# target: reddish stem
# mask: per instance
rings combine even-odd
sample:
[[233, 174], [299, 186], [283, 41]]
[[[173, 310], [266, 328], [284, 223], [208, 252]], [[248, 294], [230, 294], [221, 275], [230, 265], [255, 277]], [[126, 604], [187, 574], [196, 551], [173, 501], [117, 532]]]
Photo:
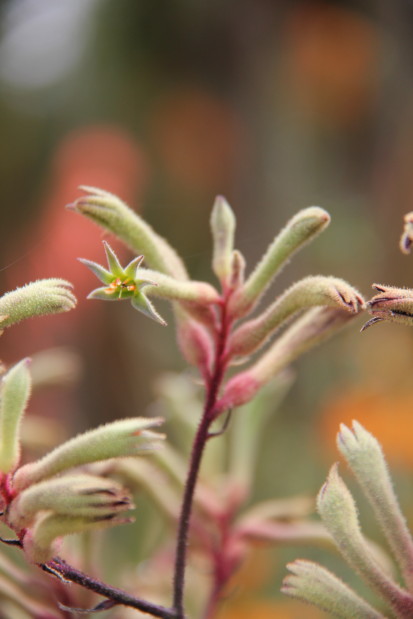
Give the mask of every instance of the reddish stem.
[[205, 447], [209, 437], [209, 429], [214, 419], [214, 410], [217, 400], [219, 391], [226, 368], [226, 362], [224, 356], [232, 321], [227, 316], [226, 310], [227, 302], [225, 298], [221, 307], [221, 324], [217, 339], [214, 368], [207, 389], [204, 411], [194, 439], [179, 520], [177, 539], [175, 564], [173, 608], [176, 613], [177, 619], [184, 619], [184, 591], [188, 541], [189, 531], [194, 495], [200, 467]]

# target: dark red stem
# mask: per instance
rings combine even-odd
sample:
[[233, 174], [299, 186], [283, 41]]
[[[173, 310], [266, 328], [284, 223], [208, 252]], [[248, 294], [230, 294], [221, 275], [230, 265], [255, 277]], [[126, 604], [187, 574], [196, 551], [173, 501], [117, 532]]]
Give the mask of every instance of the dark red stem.
[[221, 309], [221, 324], [217, 339], [214, 368], [207, 389], [205, 405], [203, 413], [193, 444], [179, 520], [177, 538], [174, 578], [174, 586], [173, 609], [175, 610], [177, 619], [184, 619], [184, 591], [188, 541], [189, 531], [194, 495], [200, 467], [205, 447], [209, 437], [209, 428], [214, 419], [214, 409], [226, 367], [224, 355], [231, 326], [231, 321], [227, 318], [226, 308], [227, 304], [224, 300]]
[[108, 585], [97, 579], [93, 578], [74, 568], [65, 562], [57, 558], [44, 565], [39, 566], [47, 572], [52, 572], [67, 580], [75, 583], [99, 594], [119, 604], [134, 608], [162, 619], [176, 619], [177, 615], [173, 610], [164, 607], [133, 596], [122, 590]]

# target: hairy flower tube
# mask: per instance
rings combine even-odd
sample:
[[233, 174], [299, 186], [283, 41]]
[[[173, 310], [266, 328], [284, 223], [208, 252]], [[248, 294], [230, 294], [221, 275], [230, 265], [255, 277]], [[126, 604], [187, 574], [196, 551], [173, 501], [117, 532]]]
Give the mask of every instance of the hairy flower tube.
[[30, 283], [22, 287], [7, 293], [0, 297], [0, 328], [9, 327], [25, 319], [37, 316], [68, 311], [74, 308], [76, 304], [76, 298], [72, 292], [72, 285], [65, 280], [55, 278], [53, 279], [45, 279]]
[[[350, 492], [338, 474], [337, 465], [333, 466], [327, 480], [319, 494], [317, 502], [318, 510], [324, 524], [345, 560], [381, 599], [385, 614], [368, 607], [365, 617], [388, 617], [387, 613], [400, 619], [407, 619], [413, 616], [413, 589], [412, 585], [413, 561], [413, 543], [393, 490], [384, 456], [376, 439], [355, 421], [352, 430], [342, 425], [337, 441], [338, 447], [356, 477], [380, 524], [404, 579], [405, 587], [400, 586], [388, 572], [377, 561], [360, 529], [356, 505]], [[343, 619], [351, 617], [354, 604], [360, 604], [359, 597], [335, 576], [319, 566], [301, 570], [302, 561], [297, 561], [288, 566], [295, 577], [287, 576], [283, 589], [287, 594], [320, 607]], [[341, 591], [341, 607], [337, 606], [329, 592], [332, 587]]]
[[[147, 297], [163, 298], [172, 301], [176, 320], [179, 345], [188, 362], [197, 366], [207, 383], [211, 378], [220, 340], [219, 331], [222, 327], [221, 312], [225, 307], [225, 345], [220, 356], [221, 370], [225, 371], [237, 357], [247, 357], [266, 345], [277, 330], [289, 320], [315, 306], [332, 310], [324, 314], [308, 313], [303, 324], [300, 318], [290, 328], [286, 337], [295, 341], [281, 347], [276, 340], [258, 361], [248, 370], [231, 379], [220, 402], [219, 410], [245, 403], [273, 376], [303, 352], [335, 332], [363, 308], [364, 302], [359, 292], [343, 280], [333, 277], [315, 276], [302, 279], [280, 296], [255, 318], [241, 321], [253, 311], [276, 276], [291, 256], [326, 228], [330, 220], [328, 213], [319, 207], [304, 208], [291, 219], [270, 245], [261, 260], [249, 276], [244, 278], [245, 260], [234, 246], [236, 218], [225, 198], [217, 197], [210, 216], [213, 244], [212, 268], [221, 285], [221, 294], [208, 283], [188, 280], [181, 268], [177, 271], [172, 260], [169, 268], [168, 255], [179, 255], [169, 245], [166, 252], [163, 239], [116, 197], [104, 191], [86, 188], [88, 195], [75, 201], [71, 207], [115, 234], [135, 250], [143, 252], [150, 269], [141, 268], [141, 257], [133, 259], [124, 269], [109, 246], [105, 244], [109, 269], [87, 260], [82, 260], [106, 285], [91, 292], [89, 297], [110, 300], [130, 298], [134, 307], [163, 323]], [[236, 381], [236, 397], [230, 396], [232, 381]]]
[[30, 394], [31, 382], [28, 358], [9, 369], [2, 379], [0, 397], [0, 486], [1, 520], [14, 531], [30, 561], [40, 564], [50, 559], [56, 551], [61, 537], [71, 533], [114, 525], [131, 521], [122, 514], [133, 507], [129, 493], [113, 480], [79, 472], [79, 467], [96, 462], [146, 454], [159, 446], [164, 436], [152, 430], [163, 422], [160, 418], [134, 418], [115, 421], [80, 435], [59, 446], [39, 460], [25, 464], [19, 468], [20, 452], [20, 427]]

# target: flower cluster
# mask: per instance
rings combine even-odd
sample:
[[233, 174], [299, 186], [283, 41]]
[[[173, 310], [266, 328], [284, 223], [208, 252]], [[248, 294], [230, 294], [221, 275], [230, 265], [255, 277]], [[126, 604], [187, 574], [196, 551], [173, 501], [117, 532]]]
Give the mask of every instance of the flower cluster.
[[223, 197], [217, 197], [211, 215], [211, 226], [213, 241], [212, 268], [221, 285], [221, 292], [208, 283], [190, 280], [185, 266], [175, 250], [145, 222], [116, 196], [98, 189], [83, 187], [87, 194], [69, 205], [70, 209], [85, 215], [124, 241], [131, 249], [144, 255], [148, 269], [141, 266], [142, 257], [136, 258], [123, 269], [112, 249], [105, 243], [109, 270], [87, 260], [82, 260], [106, 286], [92, 292], [88, 297], [110, 300], [130, 298], [134, 307], [162, 323], [161, 318], [149, 301], [149, 297], [165, 298], [173, 302], [179, 344], [187, 362], [197, 366], [207, 382], [213, 371], [213, 360], [219, 345], [220, 311], [225, 306], [226, 339], [224, 348], [221, 352], [221, 362], [225, 369], [235, 360], [239, 363], [248, 361], [251, 355], [264, 347], [281, 327], [296, 319], [280, 338], [276, 340], [254, 364], [228, 381], [215, 408], [215, 417], [229, 409], [247, 402], [276, 374], [297, 357], [341, 328], [365, 306], [362, 296], [344, 280], [329, 276], [310, 276], [296, 283], [256, 317], [247, 318], [256, 308], [278, 273], [294, 254], [326, 228], [330, 220], [328, 213], [319, 207], [310, 207], [297, 213], [275, 238], [251, 274], [245, 277], [245, 260], [239, 250], [234, 249], [235, 215]]
[[122, 514], [133, 507], [129, 493], [116, 482], [87, 472], [82, 472], [81, 467], [113, 458], [135, 456], [157, 447], [163, 436], [151, 430], [163, 421], [158, 418], [149, 419], [141, 418], [126, 419], [110, 423], [80, 435], [59, 446], [39, 460], [20, 466], [20, 424], [29, 399], [31, 382], [28, 358], [9, 369], [2, 379], [0, 398], [0, 491], [3, 522], [14, 532], [28, 559], [34, 563], [46, 563], [57, 552], [61, 538], [72, 533], [110, 526], [130, 521]]

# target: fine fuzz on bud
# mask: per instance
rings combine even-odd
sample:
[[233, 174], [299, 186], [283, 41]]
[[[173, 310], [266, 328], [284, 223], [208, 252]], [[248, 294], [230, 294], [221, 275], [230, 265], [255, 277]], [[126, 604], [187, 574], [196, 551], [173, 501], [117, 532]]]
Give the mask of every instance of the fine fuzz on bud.
[[39, 460], [28, 464], [20, 468], [16, 473], [13, 479], [13, 485], [16, 491], [20, 491], [35, 483], [51, 477], [71, 468], [98, 461], [114, 458], [141, 455], [157, 447], [164, 436], [149, 429], [158, 426], [164, 421], [160, 418], [133, 418], [112, 422], [89, 431], [74, 438], [61, 445]]
[[38, 316], [68, 311], [74, 308], [76, 304], [76, 298], [71, 291], [72, 285], [68, 282], [62, 279], [45, 279], [30, 283], [13, 291], [7, 293], [0, 298], [0, 328], [8, 327], [25, 319]]
[[239, 317], [251, 311], [257, 304], [267, 288], [282, 267], [292, 255], [326, 228], [330, 221], [330, 216], [326, 211], [318, 207], [309, 207], [296, 214], [274, 240], [242, 288], [233, 298], [230, 307], [232, 315]]
[[79, 187], [89, 195], [78, 199], [67, 207], [86, 216], [99, 225], [113, 233], [135, 252], [144, 254], [146, 263], [152, 268], [168, 274], [179, 279], [188, 279], [187, 272], [181, 259], [167, 241], [160, 236], [142, 219], [121, 200], [113, 194], [93, 187], [83, 186]]
[[354, 421], [352, 430], [342, 424], [337, 439], [338, 448], [345, 458], [357, 479], [370, 503], [401, 569], [405, 581], [413, 590], [413, 541], [395, 495], [386, 462], [381, 448], [376, 438], [364, 429], [358, 422]]
[[375, 295], [366, 305], [368, 311], [373, 317], [363, 326], [362, 331], [374, 324], [383, 321], [389, 321], [409, 326], [413, 326], [413, 290], [409, 289], [392, 287], [373, 284], [373, 288], [377, 290], [379, 294]]
[[133, 505], [129, 493], [117, 483], [110, 479], [84, 474], [64, 476], [47, 480], [31, 486], [17, 495], [10, 505], [8, 517], [8, 522], [16, 529], [31, 526], [39, 511], [53, 511], [54, 513], [73, 517], [83, 517], [91, 519], [106, 517], [110, 518], [121, 512], [131, 509]]
[[230, 343], [230, 356], [242, 356], [249, 355], [263, 345], [279, 326], [296, 313], [312, 306], [330, 306], [346, 310], [354, 314], [364, 305], [364, 301], [359, 292], [343, 280], [335, 277], [311, 276], [301, 280], [292, 286], [260, 315], [256, 318], [245, 323], [234, 333]]
[[60, 544], [61, 538], [67, 535], [97, 530], [131, 522], [130, 518], [120, 517], [116, 515], [109, 517], [104, 516], [94, 518], [65, 516], [51, 512], [44, 512], [36, 521], [32, 528], [28, 529], [23, 539], [23, 549], [29, 561], [36, 564], [43, 564], [50, 560], [58, 551]]
[[304, 560], [297, 560], [287, 565], [291, 573], [285, 577], [281, 591], [290, 596], [316, 606], [331, 615], [343, 619], [352, 619], [359, 617], [365, 619], [385, 619], [384, 615], [378, 612], [360, 597], [342, 581], [328, 570], [317, 564]]
[[327, 307], [310, 309], [290, 326], [258, 360], [254, 365], [229, 380], [226, 386], [222, 397], [216, 405], [216, 416], [226, 410], [244, 404], [253, 398], [259, 389], [283, 369], [302, 354], [327, 339], [348, 323], [355, 316], [348, 311]]
[[28, 367], [31, 360], [26, 358], [11, 368], [3, 377], [1, 384], [0, 417], [0, 471], [3, 473], [9, 473], [17, 467], [20, 456], [20, 438], [19, 434], [20, 424], [27, 405], [31, 389], [31, 379]]
[[211, 216], [211, 227], [213, 239], [213, 257], [212, 264], [213, 270], [220, 281], [222, 285], [226, 285], [231, 274], [232, 256], [236, 223], [235, 216], [230, 206], [222, 196], [218, 196], [215, 201]]
[[331, 470], [328, 478], [318, 495], [317, 504], [318, 510], [323, 521], [343, 556], [349, 564], [365, 581], [396, 613], [397, 617], [408, 619], [413, 614], [413, 598], [386, 575], [373, 557], [364, 537], [360, 530], [356, 506], [353, 498], [343, 481], [339, 476], [336, 464]]

